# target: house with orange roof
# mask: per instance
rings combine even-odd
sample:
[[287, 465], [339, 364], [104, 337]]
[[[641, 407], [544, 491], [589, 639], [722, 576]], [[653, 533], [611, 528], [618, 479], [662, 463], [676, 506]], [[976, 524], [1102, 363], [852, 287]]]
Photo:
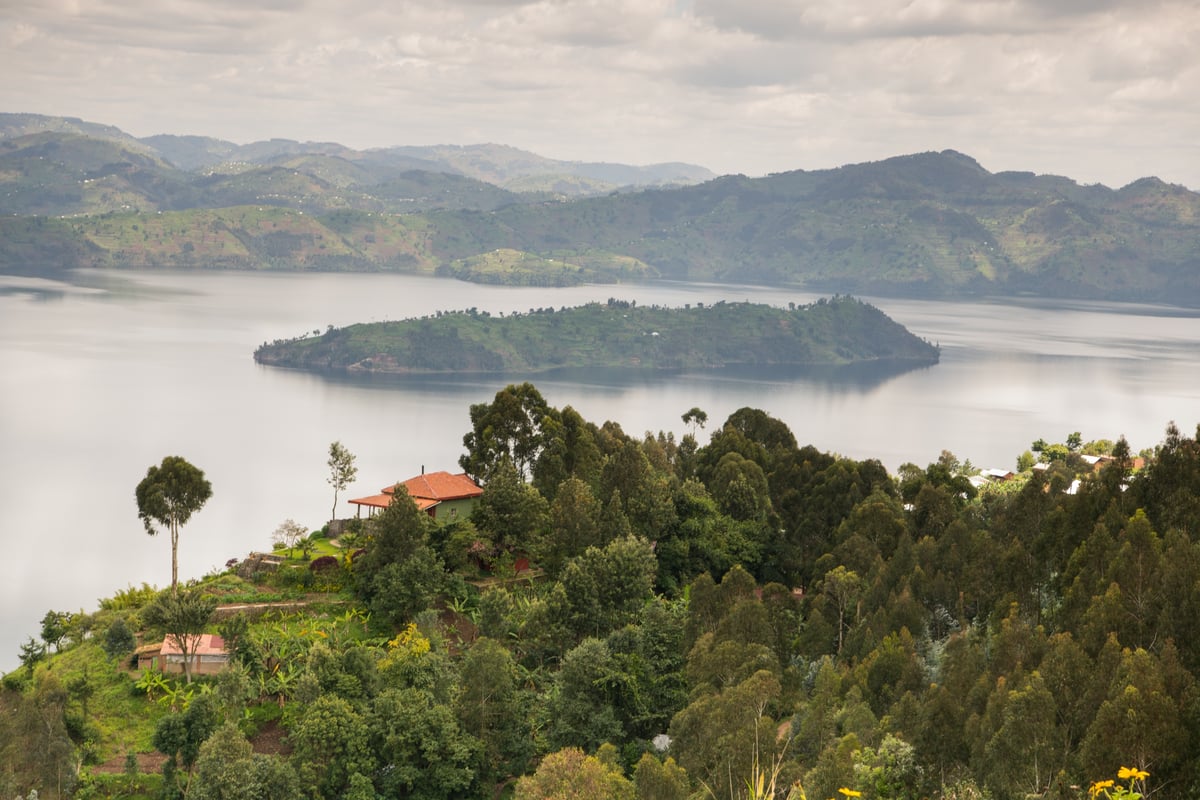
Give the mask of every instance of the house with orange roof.
[[397, 486], [403, 486], [419, 509], [440, 522], [444, 522], [469, 516], [483, 490], [464, 473], [453, 474], [443, 471], [423, 473], [419, 475], [382, 489], [380, 494], [347, 501], [357, 507], [356, 517], [361, 517], [364, 507], [370, 516], [387, 507], [394, 500]]

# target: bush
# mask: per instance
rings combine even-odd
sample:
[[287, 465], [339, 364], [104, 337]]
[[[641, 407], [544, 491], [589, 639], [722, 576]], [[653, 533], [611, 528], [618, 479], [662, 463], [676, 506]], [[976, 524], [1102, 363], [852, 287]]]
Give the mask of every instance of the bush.
[[111, 658], [117, 659], [132, 652], [136, 647], [136, 638], [123, 617], [117, 617], [109, 626], [104, 635], [102, 643], [102, 647], [107, 655]]
[[122, 611], [140, 609], [158, 596], [158, 590], [144, 582], [140, 588], [136, 588], [131, 585], [126, 590], [120, 590], [111, 598], [101, 599], [100, 608], [104, 610]]
[[343, 587], [346, 575], [337, 556], [327, 555], [318, 558], [311, 562], [309, 567], [314, 579], [311, 589], [321, 592], [339, 592]]
[[310, 571], [316, 573], [325, 573], [340, 570], [341, 566], [337, 557], [332, 555], [326, 555], [314, 559], [309, 565]]
[[278, 588], [285, 589], [296, 589], [307, 591], [311, 589], [315, 582], [315, 575], [309, 569], [283, 567], [269, 574], [269, 581]]

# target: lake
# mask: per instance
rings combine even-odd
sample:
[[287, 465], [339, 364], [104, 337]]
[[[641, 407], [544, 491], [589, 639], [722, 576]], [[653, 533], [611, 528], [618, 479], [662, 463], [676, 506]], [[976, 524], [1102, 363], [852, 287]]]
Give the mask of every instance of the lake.
[[362, 321], [394, 319], [473, 307], [497, 314], [615, 298], [660, 305], [747, 300], [781, 305], [810, 302], [818, 296], [766, 287], [668, 283], [554, 289], [489, 287], [427, 277], [343, 274], [99, 272], [83, 273], [72, 283], [0, 276], [0, 530], [9, 571], [0, 591], [0, 671], [14, 669], [20, 642], [38, 634], [45, 611], [95, 610], [98, 599], [129, 585], [170, 583], [170, 550], [167, 535], [149, 537], [138, 520], [133, 488], [164, 455], [181, 455], [206, 472], [214, 496], [180, 533], [180, 578], [198, 577], [254, 550], [269, 549], [273, 529], [288, 517], [317, 528], [329, 517], [334, 499], [325, 462], [330, 441], [341, 440], [357, 457], [359, 480], [338, 499], [340, 514], [350, 513], [346, 501], [426, 470], [457, 470], [470, 404], [487, 401], [508, 382], [532, 379], [552, 406], [573, 406], [591, 421], [615, 420], [630, 434], [664, 430], [685, 433], [681, 415], [696, 405], [708, 413], [710, 431], [741, 406], [759, 407], [788, 424], [799, 442], [856, 458], [878, 458], [892, 471], [906, 461], [925, 466], [946, 448], [979, 467], [1010, 467], [1035, 438], [1061, 441], [1074, 430], [1087, 439], [1127, 437], [1135, 451], [1157, 444], [1171, 419], [1190, 435], [1200, 417], [1200, 311], [1143, 305], [996, 300], [953, 302], [866, 298], [914, 332], [943, 346], [940, 365], [899, 373], [885, 369], [695, 372], [661, 375], [619, 371], [486, 378], [336, 379], [256, 365], [251, 354], [259, 343]]

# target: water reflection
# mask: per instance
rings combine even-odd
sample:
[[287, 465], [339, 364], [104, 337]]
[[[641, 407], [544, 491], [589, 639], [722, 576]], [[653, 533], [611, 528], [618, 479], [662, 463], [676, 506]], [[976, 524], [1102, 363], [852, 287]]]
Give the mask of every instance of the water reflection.
[[333, 385], [388, 391], [441, 391], [474, 390], [480, 387], [528, 382], [538, 385], [559, 385], [566, 384], [609, 389], [653, 388], [680, 382], [700, 382], [754, 384], [798, 384], [817, 385], [827, 390], [850, 392], [870, 392], [901, 375], [933, 368], [935, 364], [898, 360], [874, 360], [842, 365], [739, 365], [708, 369], [656, 370], [623, 367], [561, 368], [534, 373], [518, 372], [449, 374], [401, 374], [348, 372], [344, 370], [318, 370], [306, 371], [268, 366], [263, 369], [316, 378]]
[[686, 432], [680, 416], [694, 406], [707, 411], [711, 430], [741, 406], [759, 408], [788, 424], [799, 442], [856, 458], [876, 458], [893, 470], [906, 461], [926, 465], [946, 448], [982, 467], [1008, 467], [1035, 438], [1058, 439], [1075, 430], [1088, 439], [1127, 436], [1135, 450], [1159, 443], [1168, 420], [1190, 431], [1200, 416], [1200, 316], [1193, 310], [1111, 304], [1050, 304], [1038, 301], [940, 302], [867, 298], [914, 333], [944, 347], [935, 367], [869, 363], [840, 368], [738, 368], [710, 371], [571, 370], [532, 376], [321, 376], [255, 364], [251, 354], [259, 343], [333, 325], [428, 314], [433, 310], [476, 306], [494, 313], [617, 299], [673, 306], [743, 300], [781, 305], [809, 302], [816, 296], [768, 288], [655, 283], [556, 290], [478, 286], [412, 275], [90, 272], [77, 284], [0, 277], [0, 479], [8, 501], [0, 505], [9, 576], [0, 590], [0, 672], [14, 667], [19, 642], [33, 634], [46, 609], [87, 609], [119, 587], [169, 579], [169, 543], [145, 536], [137, 517], [132, 491], [149, 465], [175, 453], [204, 469], [214, 488], [213, 498], [185, 529], [180, 544], [181, 574], [188, 578], [270, 544], [270, 532], [287, 517], [319, 525], [330, 512], [325, 458], [330, 441], [340, 440], [359, 456], [360, 480], [346, 495], [365, 494], [420, 469], [456, 469], [472, 403], [486, 402], [509, 381], [531, 379], [553, 407], [573, 406], [589, 422], [616, 421], [626, 432]]

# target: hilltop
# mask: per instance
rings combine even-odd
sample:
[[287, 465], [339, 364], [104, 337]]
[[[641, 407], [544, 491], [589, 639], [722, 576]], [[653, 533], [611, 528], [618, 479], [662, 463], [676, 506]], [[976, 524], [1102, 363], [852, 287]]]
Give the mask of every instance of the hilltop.
[[1200, 194], [1150, 176], [1118, 189], [1028, 172], [990, 172], [966, 154], [945, 150], [815, 171], [798, 170], [757, 178], [735, 175], [716, 178], [688, 165], [623, 166], [564, 163], [498, 145], [352, 150], [341, 145], [278, 140], [242, 146], [198, 137], [128, 137], [103, 126], [46, 117], [40, 131], [29, 115], [0, 115], [0, 214], [0, 270], [38, 274], [89, 267], [281, 269], [400, 271], [532, 285], [653, 278], [799, 286], [808, 291], [934, 297], [1015, 295], [1200, 305]]
[[611, 300], [569, 309], [539, 308], [528, 313], [499, 318], [472, 310], [403, 321], [371, 323], [331, 329], [322, 335], [262, 345], [253, 355], [258, 363], [297, 368], [365, 373], [538, 372], [566, 368], [633, 367], [648, 369], [689, 369], [752, 365], [836, 365], [867, 361], [936, 363], [938, 348], [918, 338], [871, 305], [846, 297], [786, 309], [751, 303], [720, 303], [671, 309]]

